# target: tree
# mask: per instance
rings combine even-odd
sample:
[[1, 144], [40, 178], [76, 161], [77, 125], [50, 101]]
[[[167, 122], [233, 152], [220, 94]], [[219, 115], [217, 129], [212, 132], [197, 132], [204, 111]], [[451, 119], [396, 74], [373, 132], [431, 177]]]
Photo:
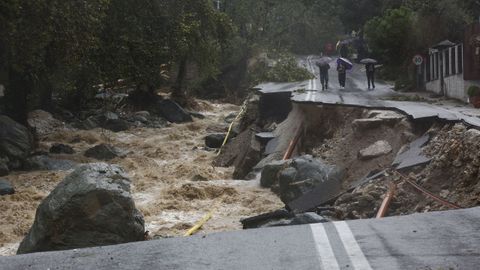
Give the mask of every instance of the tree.
[[365, 26], [365, 35], [371, 47], [377, 56], [386, 63], [392, 66], [401, 66], [409, 54], [409, 48], [412, 41], [411, 38], [412, 28], [414, 21], [414, 14], [412, 10], [404, 7], [387, 11], [385, 15], [381, 17], [376, 17], [367, 22]]
[[164, 81], [161, 75], [161, 66], [172, 60], [168, 45], [168, 25], [169, 16], [166, 11], [167, 1], [145, 0], [134, 1], [112, 0], [107, 11], [106, 19], [100, 37], [100, 46], [93, 54], [94, 63], [99, 67], [101, 81], [110, 84], [114, 84], [120, 79], [126, 79], [139, 88], [145, 88], [152, 91]]
[[200, 68], [202, 77], [206, 78], [217, 75], [219, 71], [220, 58], [221, 52], [227, 43], [229, 36], [232, 31], [232, 27], [230, 19], [225, 14], [215, 11], [210, 1], [202, 0], [187, 0], [183, 1], [174, 1], [169, 5], [169, 14], [176, 14], [171, 19], [168, 25], [169, 29], [169, 47], [176, 63], [178, 67], [177, 79], [173, 88], [173, 96], [180, 100], [184, 99], [186, 95], [186, 91], [184, 82], [187, 70], [187, 64], [191, 61], [195, 62]]
[[2, 64], [0, 68], [6, 89], [6, 111], [11, 117], [20, 122], [26, 123], [26, 115], [28, 108], [28, 100], [30, 93], [40, 97], [45, 108], [50, 105], [52, 90], [70, 80], [73, 72], [72, 67], [81, 62], [85, 56], [84, 52], [95, 43], [95, 31], [101, 22], [103, 9], [107, 4], [108, 0], [84, 1], [65, 1], [57, 0], [53, 1], [39, 0], [8, 0], [0, 2], [0, 48], [2, 48]]

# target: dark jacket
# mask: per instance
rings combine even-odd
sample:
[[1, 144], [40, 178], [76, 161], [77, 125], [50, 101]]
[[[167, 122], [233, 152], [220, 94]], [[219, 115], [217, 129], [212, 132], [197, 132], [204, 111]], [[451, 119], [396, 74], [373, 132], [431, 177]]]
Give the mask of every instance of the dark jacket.
[[329, 68], [330, 70], [330, 65], [328, 64], [324, 64], [322, 65], [318, 65], [319, 67], [320, 73], [323, 74], [328, 73]]
[[369, 73], [375, 73], [375, 65], [373, 64], [367, 64], [366, 67], [366, 72]]

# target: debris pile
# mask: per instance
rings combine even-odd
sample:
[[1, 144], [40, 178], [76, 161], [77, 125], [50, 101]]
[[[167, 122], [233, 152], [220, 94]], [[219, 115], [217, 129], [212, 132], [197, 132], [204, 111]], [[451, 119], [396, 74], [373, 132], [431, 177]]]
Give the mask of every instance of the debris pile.
[[[261, 170], [260, 184], [264, 187], [273, 189], [286, 205], [286, 209], [243, 220], [245, 228], [268, 226], [272, 224], [290, 224], [284, 220], [290, 220], [300, 213], [314, 212], [327, 220], [338, 220], [375, 218], [389, 190], [393, 197], [386, 210], [386, 216], [400, 215], [480, 205], [480, 131], [466, 128], [463, 124], [454, 125], [431, 122], [413, 123], [403, 115], [392, 111], [368, 110], [358, 108], [331, 106], [294, 105], [290, 117], [300, 109], [306, 117], [304, 119], [305, 130], [296, 148], [299, 157], [288, 160], [280, 160], [279, 155], [269, 156], [252, 168]], [[302, 165], [315, 163], [317, 168], [329, 168], [333, 175], [323, 174]], [[396, 187], [394, 193], [388, 188], [392, 185]], [[272, 134], [277, 134], [282, 122]], [[325, 183], [336, 183], [329, 186]]]

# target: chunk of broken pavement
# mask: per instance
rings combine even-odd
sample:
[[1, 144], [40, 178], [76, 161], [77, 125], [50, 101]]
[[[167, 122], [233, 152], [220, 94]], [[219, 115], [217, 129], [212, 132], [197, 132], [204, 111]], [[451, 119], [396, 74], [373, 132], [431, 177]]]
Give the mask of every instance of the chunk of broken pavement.
[[266, 227], [289, 226], [296, 225], [310, 224], [319, 223], [325, 223], [331, 221], [313, 212], [308, 212], [306, 213], [296, 214], [293, 218], [274, 220], [268, 222], [258, 227], [261, 227], [259, 228]]
[[386, 141], [382, 140], [376, 142], [368, 147], [359, 151], [358, 155], [360, 159], [365, 160], [374, 158], [389, 154], [392, 150], [392, 149], [391, 145]]

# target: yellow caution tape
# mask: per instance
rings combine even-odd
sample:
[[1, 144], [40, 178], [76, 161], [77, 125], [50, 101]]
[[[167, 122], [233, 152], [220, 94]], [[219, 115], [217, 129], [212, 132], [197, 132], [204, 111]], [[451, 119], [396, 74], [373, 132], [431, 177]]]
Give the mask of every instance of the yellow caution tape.
[[230, 125], [225, 138], [217, 154], [217, 156], [220, 155], [221, 152], [223, 148], [227, 142], [229, 138], [230, 134], [234, 124], [243, 114], [246, 108], [248, 99], [247, 99], [242, 106], [242, 107], [239, 113], [235, 118]]
[[207, 221], [211, 219], [213, 215], [213, 211], [211, 211], [206, 215], [194, 226], [185, 233], [184, 236], [190, 236], [196, 233]]

